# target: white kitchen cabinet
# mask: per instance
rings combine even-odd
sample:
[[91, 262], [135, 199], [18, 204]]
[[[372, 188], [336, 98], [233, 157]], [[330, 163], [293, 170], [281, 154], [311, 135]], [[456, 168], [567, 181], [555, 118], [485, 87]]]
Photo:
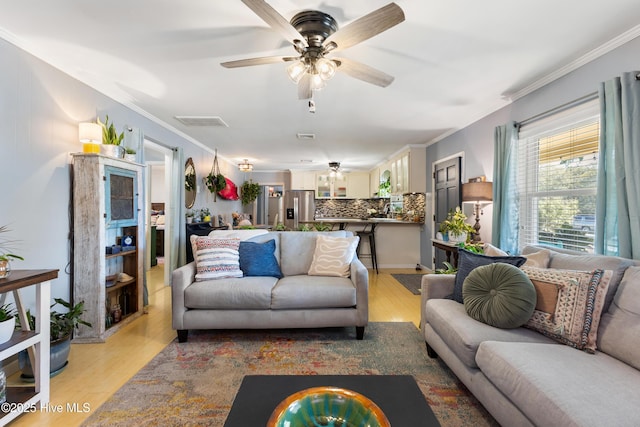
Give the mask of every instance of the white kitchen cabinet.
[[291, 190], [317, 190], [315, 180], [316, 176], [316, 172], [312, 171], [291, 171]]
[[316, 198], [347, 198], [347, 179], [345, 174], [339, 174], [332, 176], [327, 173], [323, 174], [319, 173], [316, 176]]
[[367, 198], [371, 197], [369, 181], [369, 174], [360, 172], [353, 172], [346, 175], [347, 192], [346, 197], [349, 198]]

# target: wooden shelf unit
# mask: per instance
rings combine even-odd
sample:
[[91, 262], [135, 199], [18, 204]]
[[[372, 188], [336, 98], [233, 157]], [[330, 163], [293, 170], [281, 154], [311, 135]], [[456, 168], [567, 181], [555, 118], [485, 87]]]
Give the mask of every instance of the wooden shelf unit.
[[[49, 375], [50, 361], [49, 355], [50, 343], [49, 313], [50, 295], [50, 281], [58, 277], [58, 270], [14, 270], [9, 277], [0, 279], [0, 294], [13, 292], [22, 330], [16, 329], [9, 341], [0, 345], [0, 362], [24, 350], [28, 351], [32, 366], [36, 367], [34, 371], [34, 384], [30, 386], [7, 386], [7, 402], [17, 404], [14, 409], [23, 408], [38, 408], [49, 403], [50, 387], [50, 379]], [[36, 286], [36, 331], [29, 330], [29, 324], [26, 317], [26, 309], [23, 305], [20, 294], [20, 289], [29, 286]], [[15, 410], [11, 412], [0, 412], [0, 426], [4, 426], [25, 412]]]
[[[104, 342], [106, 338], [143, 313], [144, 251], [145, 247], [143, 201], [143, 165], [124, 160], [91, 153], [78, 153], [73, 155], [74, 243], [74, 303], [85, 301], [85, 320], [92, 324], [91, 328], [80, 325], [72, 341], [80, 343]], [[112, 184], [109, 177], [114, 175], [128, 177], [132, 182], [127, 181], [132, 187], [119, 196], [116, 190], [108, 187]], [[105, 253], [108, 246], [121, 245], [123, 236], [133, 236], [135, 248], [112, 254]], [[124, 272], [132, 278], [117, 282], [112, 286], [106, 287], [106, 277]], [[116, 304], [121, 304], [122, 318], [117, 324], [109, 321], [111, 308]], [[124, 205], [129, 214], [133, 213], [132, 219], [116, 211]]]

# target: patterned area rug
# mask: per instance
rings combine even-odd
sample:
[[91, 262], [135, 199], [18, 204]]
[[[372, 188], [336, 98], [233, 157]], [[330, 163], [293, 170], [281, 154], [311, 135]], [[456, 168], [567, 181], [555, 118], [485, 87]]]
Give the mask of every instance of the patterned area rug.
[[355, 328], [342, 328], [262, 331], [190, 331], [188, 343], [172, 342], [93, 414], [83, 426], [223, 426], [243, 377], [248, 374], [335, 375], [362, 374], [412, 374], [442, 426], [497, 426], [493, 419], [439, 359], [429, 359], [420, 331], [411, 323], [370, 323], [365, 332], [365, 340], [355, 340]]
[[392, 274], [392, 277], [395, 279], [411, 292], [415, 295], [421, 295], [421, 282], [423, 274]]

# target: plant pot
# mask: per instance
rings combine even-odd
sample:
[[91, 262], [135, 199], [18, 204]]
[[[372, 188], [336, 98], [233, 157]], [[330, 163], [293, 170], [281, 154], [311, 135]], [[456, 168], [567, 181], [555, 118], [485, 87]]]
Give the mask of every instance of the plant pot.
[[100, 153], [107, 156], [118, 158], [124, 158], [125, 154], [125, 150], [124, 147], [118, 145], [108, 144], [102, 144], [100, 147]]
[[449, 241], [457, 243], [462, 242], [466, 242], [466, 241], [468, 237], [468, 233], [464, 232], [465, 233], [455, 234], [450, 232], [448, 233]]
[[10, 340], [15, 329], [16, 320], [15, 316], [11, 318], [0, 323], [0, 345]]
[[[67, 336], [50, 343], [50, 378], [58, 374], [65, 368], [68, 363], [68, 358], [70, 351], [71, 336], [67, 334]], [[34, 379], [33, 371], [27, 351], [23, 350], [18, 354], [19, 364], [22, 373], [21, 378], [28, 381]]]
[[124, 156], [125, 160], [133, 162], [136, 162], [137, 160], [137, 155], [135, 154], [125, 154]]
[[11, 266], [9, 261], [1, 260], [0, 263], [0, 279], [9, 277], [11, 273]]

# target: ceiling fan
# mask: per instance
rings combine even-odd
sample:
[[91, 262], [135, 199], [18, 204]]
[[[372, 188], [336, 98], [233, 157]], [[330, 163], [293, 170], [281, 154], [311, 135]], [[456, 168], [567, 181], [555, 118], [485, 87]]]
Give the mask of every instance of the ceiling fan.
[[404, 21], [405, 17], [401, 8], [396, 3], [391, 3], [356, 20], [339, 30], [337, 23], [333, 17], [320, 11], [306, 10], [297, 14], [289, 21], [263, 0], [241, 0], [257, 15], [292, 44], [299, 56], [280, 56], [262, 57], [238, 60], [220, 63], [227, 68], [234, 68], [283, 62], [292, 62], [287, 68], [288, 75], [298, 86], [298, 99], [311, 99], [315, 90], [322, 89], [338, 69], [350, 76], [381, 87], [386, 87], [393, 81], [394, 77], [362, 63], [344, 58], [328, 57], [328, 54], [345, 49], [368, 39]]

